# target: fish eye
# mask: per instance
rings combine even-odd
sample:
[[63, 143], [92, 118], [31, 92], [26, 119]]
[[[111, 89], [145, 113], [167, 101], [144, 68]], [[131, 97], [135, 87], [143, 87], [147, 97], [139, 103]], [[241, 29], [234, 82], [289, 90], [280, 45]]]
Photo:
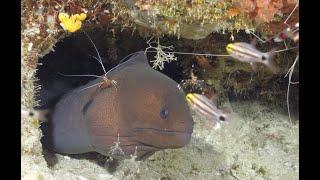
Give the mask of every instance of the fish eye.
[[30, 117], [33, 117], [34, 116], [34, 112], [30, 111], [29, 114]]
[[169, 111], [167, 107], [163, 107], [160, 112], [160, 117], [163, 119], [167, 118], [169, 114]]
[[221, 115], [219, 118], [220, 121], [225, 121], [227, 119], [225, 117]]
[[263, 61], [267, 59], [264, 55], [263, 55], [261, 59], [263, 60]]

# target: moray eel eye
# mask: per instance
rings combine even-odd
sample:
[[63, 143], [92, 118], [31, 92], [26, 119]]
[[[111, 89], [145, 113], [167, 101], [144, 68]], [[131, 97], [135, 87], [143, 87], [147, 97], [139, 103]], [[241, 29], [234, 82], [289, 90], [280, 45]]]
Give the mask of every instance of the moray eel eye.
[[225, 121], [227, 119], [223, 116], [220, 116], [219, 119], [221, 121]]
[[169, 111], [167, 107], [163, 107], [165, 108], [162, 108], [160, 112], [160, 116], [162, 119], [166, 119], [168, 117], [169, 113]]

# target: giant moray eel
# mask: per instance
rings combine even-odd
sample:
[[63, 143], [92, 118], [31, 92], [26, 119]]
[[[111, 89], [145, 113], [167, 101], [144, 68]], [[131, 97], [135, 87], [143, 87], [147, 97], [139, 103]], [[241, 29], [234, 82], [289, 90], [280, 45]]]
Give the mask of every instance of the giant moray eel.
[[85, 85], [75, 89], [63, 96], [55, 106], [49, 126], [51, 126], [51, 133], [43, 138], [50, 139], [51, 148], [58, 153], [71, 154], [77, 154], [95, 151], [104, 155], [113, 157], [117, 159], [127, 158], [135, 154], [140, 158], [148, 156], [152, 154], [156, 151], [168, 148], [179, 148], [185, 146], [190, 140], [193, 129], [193, 121], [183, 92], [177, 88], [178, 84], [174, 81], [160, 72], [153, 70], [148, 63], [146, 55], [142, 52], [136, 52], [127, 61], [115, 67], [106, 73], [106, 77], [117, 82], [115, 85], [95, 85], [105, 81], [102, 77], [89, 82]]

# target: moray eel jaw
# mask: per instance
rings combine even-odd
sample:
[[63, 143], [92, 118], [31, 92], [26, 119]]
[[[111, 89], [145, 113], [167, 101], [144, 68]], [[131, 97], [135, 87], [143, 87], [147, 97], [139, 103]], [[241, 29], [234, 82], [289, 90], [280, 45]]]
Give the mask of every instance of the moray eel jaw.
[[191, 139], [192, 129], [184, 131], [185, 132], [174, 131], [165, 129], [145, 128], [135, 128], [135, 133], [140, 135], [137, 137], [144, 136], [144, 139], [140, 138], [138, 141], [143, 145], [153, 147], [158, 149], [158, 150], [170, 148], [171, 149], [180, 148], [184, 146], [189, 143], [190, 139]]

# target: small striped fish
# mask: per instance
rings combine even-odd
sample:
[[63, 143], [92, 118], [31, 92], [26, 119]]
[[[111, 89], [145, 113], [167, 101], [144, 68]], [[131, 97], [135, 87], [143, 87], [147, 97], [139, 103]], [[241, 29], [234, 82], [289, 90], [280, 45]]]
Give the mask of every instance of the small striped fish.
[[277, 71], [276, 67], [273, 65], [272, 60], [274, 54], [274, 50], [264, 53], [256, 49], [254, 45], [242, 42], [239, 42], [235, 43], [231, 43], [227, 45], [226, 49], [229, 54], [235, 59], [240, 60], [238, 61], [245, 62], [250, 63], [250, 64], [255, 71], [256, 67], [256, 64], [259, 63], [266, 65], [273, 73], [276, 73]]
[[214, 103], [209, 99], [205, 96], [200, 94], [192, 93], [188, 93], [186, 97], [187, 102], [189, 103], [190, 107], [200, 114], [206, 117], [207, 118], [212, 120], [216, 122], [223, 121], [227, 121], [228, 119], [226, 114], [224, 114], [222, 110], [218, 109]]

